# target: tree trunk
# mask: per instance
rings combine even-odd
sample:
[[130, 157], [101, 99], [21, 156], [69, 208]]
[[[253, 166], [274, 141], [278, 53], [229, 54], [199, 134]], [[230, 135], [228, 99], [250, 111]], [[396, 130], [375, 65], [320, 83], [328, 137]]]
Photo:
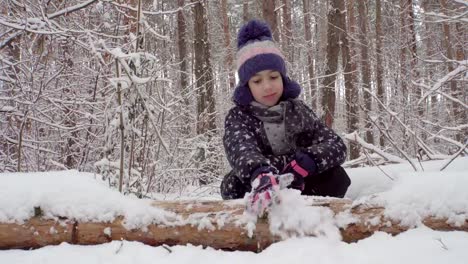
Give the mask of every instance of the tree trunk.
[[[19, 94], [18, 90], [21, 91], [21, 85], [19, 82], [18, 77], [21, 73], [20, 67], [22, 59], [22, 46], [23, 38], [21, 34], [17, 33], [15, 38], [11, 36], [16, 34], [2, 34], [2, 46], [0, 49], [3, 55], [0, 59], [0, 68], [2, 68], [2, 90], [6, 91], [11, 90], [6, 94], [11, 98], [15, 98]], [[13, 121], [16, 119], [9, 116], [7, 117], [8, 123], [13, 124], [14, 132], [8, 135], [10, 136], [18, 136], [17, 144], [7, 142], [2, 139], [2, 146], [4, 150], [9, 150], [7, 155], [14, 159], [16, 154], [16, 171], [21, 172], [22, 152], [22, 144], [25, 131], [24, 127], [28, 120], [27, 116], [28, 110], [24, 110], [24, 116], [21, 123]], [[7, 2], [7, 4], [3, 4], [0, 8], [2, 16], [6, 17], [9, 16], [17, 16], [18, 11], [15, 7], [15, 4]], [[6, 104], [3, 100], [1, 104], [8, 105], [16, 110], [19, 110], [19, 106], [12, 100], [7, 100]], [[7, 37], [11, 38], [7, 41], [4, 41]], [[7, 61], [15, 62], [13, 63], [4, 63]]]
[[400, 92], [402, 100], [402, 105], [407, 105], [408, 103], [407, 75], [406, 54], [407, 35], [406, 28], [406, 12], [404, 11], [406, 8], [406, 0], [400, 0], [400, 40], [401, 38], [400, 47], [400, 73], [399, 80], [401, 88]]
[[186, 32], [186, 22], [184, 12], [182, 8], [184, 5], [184, 0], [178, 0], [178, 7], [181, 9], [177, 13], [177, 33], [178, 41], [177, 41], [180, 65], [180, 87], [182, 95], [184, 99], [184, 102], [187, 107], [189, 106], [188, 96], [189, 92], [188, 87], [188, 72], [187, 59], [188, 53], [187, 55]]
[[[21, 248], [25, 249], [42, 247], [48, 245], [55, 245], [65, 242], [72, 244], [87, 245], [101, 244], [114, 240], [138, 241], [152, 246], [169, 245], [184, 245], [188, 244], [208, 246], [216, 249], [260, 251], [275, 242], [285, 239], [271, 233], [267, 219], [259, 219], [253, 232], [253, 236], [249, 237], [248, 232], [244, 224], [238, 224], [243, 218], [244, 206], [242, 201], [163, 201], [153, 202], [154, 206], [173, 212], [177, 214], [173, 221], [166, 224], [152, 224], [143, 229], [126, 229], [123, 224], [125, 219], [118, 217], [113, 222], [77, 222], [63, 218], [57, 221], [44, 219], [39, 216], [31, 218], [23, 224], [11, 223], [0, 223], [0, 249], [8, 249]], [[355, 222], [342, 227], [340, 231], [344, 242], [354, 242], [368, 237], [377, 231], [385, 232], [395, 235], [410, 229], [394, 220], [386, 218], [384, 214], [384, 208], [367, 205], [352, 206], [352, 201], [345, 199], [305, 198], [310, 206], [322, 207], [337, 218], [349, 213], [350, 218], [354, 216]], [[429, 216], [422, 221], [429, 228], [446, 231], [453, 230], [468, 231], [468, 220], [458, 226], [448, 223], [446, 219]], [[313, 236], [318, 235], [311, 230], [304, 236]], [[288, 234], [294, 237], [295, 230], [287, 229]]]
[[310, 3], [309, 0], [303, 0], [303, 10], [305, 37], [308, 60], [308, 64], [309, 86], [310, 86], [309, 91], [310, 99], [312, 108], [315, 109], [317, 108], [317, 97], [315, 76], [314, 50], [314, 46], [312, 42], [311, 15]]
[[283, 44], [282, 50], [287, 54], [285, 54], [288, 62], [293, 62], [293, 52], [291, 44], [292, 40], [292, 16], [291, 11], [290, 0], [283, 0], [283, 32], [282, 36], [283, 38], [282, 44]]
[[221, 3], [221, 12], [223, 20], [223, 30], [225, 42], [226, 55], [225, 68], [227, 71], [229, 86], [227, 90], [227, 94], [231, 94], [235, 87], [235, 86], [234, 67], [233, 51], [231, 45], [231, 38], [228, 15], [227, 0], [222, 0]]
[[338, 59], [340, 48], [340, 44], [343, 38], [343, 31], [346, 27], [345, 16], [345, 10], [344, 1], [336, 0], [330, 0], [331, 6], [328, 15], [328, 29], [327, 52], [326, 59], [327, 57], [327, 67], [323, 84], [323, 94], [321, 99], [323, 110], [323, 118], [326, 125], [331, 128], [333, 127], [335, 108], [335, 84], [338, 65]]
[[243, 0], [243, 23], [247, 23], [248, 22], [250, 18], [249, 11], [249, 0]]
[[[376, 13], [376, 20], [375, 25], [376, 29], [376, 45], [375, 49], [376, 55], [376, 82], [377, 96], [382, 103], [386, 104], [385, 94], [383, 84], [383, 70], [382, 47], [382, 40], [383, 36], [382, 29], [382, 15], [381, 2], [380, 0], [376, 0], [376, 7], [375, 5]], [[379, 140], [380, 147], [384, 147], [385, 143], [385, 137], [381, 133]], [[380, 104], [378, 104], [378, 112], [383, 114], [383, 106]]]
[[[413, 5], [413, 0], [408, 0], [408, 7], [407, 9], [408, 15], [407, 15], [409, 27], [410, 43], [411, 56], [410, 65], [410, 75], [409, 84], [410, 82], [412, 87], [411, 92], [415, 98], [411, 100], [417, 100], [421, 99], [423, 92], [420, 87], [415, 87], [411, 82], [418, 80], [420, 76], [419, 71], [417, 65], [418, 58], [417, 53], [417, 45], [415, 23], [415, 17]], [[422, 118], [424, 113], [424, 105], [417, 105], [415, 110], [418, 116], [418, 118]]]
[[[120, 151], [119, 174], [119, 192], [122, 192], [123, 182], [124, 171], [125, 145], [125, 134], [124, 113], [123, 98], [122, 91], [122, 87], [120, 82], [118, 82], [117, 85], [117, 102], [120, 109], [119, 112], [119, 120], [120, 142]], [[116, 76], [118, 80], [120, 77], [121, 71], [118, 59], [116, 59], [115, 62], [116, 72]]]
[[[436, 26], [429, 23], [424, 23], [424, 28], [425, 32], [423, 40], [424, 46], [424, 50], [425, 54], [424, 55], [426, 59], [434, 59], [434, 56], [436, 53], [435, 49], [433, 48], [434, 42], [433, 36]], [[426, 111], [427, 115], [426, 119], [430, 120], [431, 122], [435, 122], [438, 120], [437, 101], [437, 93], [433, 93], [427, 101], [427, 109]], [[423, 11], [424, 9], [424, 17], [423, 15], [424, 20], [429, 20], [430, 16], [427, 15], [428, 12], [434, 11], [432, 7], [435, 0], [426, 0], [428, 1], [423, 1], [422, 6]], [[426, 65], [424, 68], [424, 78], [430, 80], [434, 73], [434, 67], [431, 65]]]
[[[346, 100], [347, 128], [349, 133], [359, 130], [359, 111], [358, 106], [359, 96], [357, 87], [355, 87], [356, 81], [356, 65], [353, 59], [355, 53], [351, 44], [348, 36], [353, 36], [354, 34], [355, 19], [354, 14], [354, 0], [348, 0], [347, 5], [348, 24], [346, 30], [344, 38], [343, 36], [342, 57], [344, 71], [345, 87]], [[359, 157], [359, 146], [354, 142], [350, 142], [350, 159], [352, 160]]]
[[272, 31], [274, 40], [279, 42], [279, 35], [277, 23], [277, 19], [275, 9], [276, 8], [275, 4], [275, 0], [263, 0], [261, 1], [262, 5], [262, 12], [263, 18], [269, 25]]
[[195, 72], [197, 95], [197, 134], [199, 135], [214, 129], [216, 128], [215, 117], [215, 110], [214, 91], [213, 76], [210, 59], [210, 47], [208, 37], [208, 23], [205, 10], [206, 8], [206, 1], [197, 1], [194, 7], [194, 26], [195, 38], [194, 42], [195, 56]]
[[[448, 72], [453, 72], [454, 68], [452, 60], [456, 59], [455, 58], [453, 48], [452, 38], [450, 26], [447, 22], [443, 22], [443, 35], [444, 33], [443, 41], [446, 51], [446, 56], [449, 61], [447, 63], [447, 68]], [[452, 112], [453, 114], [450, 119], [451, 119], [452, 123], [456, 123], [461, 116], [462, 111], [458, 103], [452, 102]], [[451, 93], [454, 98], [458, 98], [462, 95], [463, 91], [459, 91], [456, 80], [452, 79], [450, 82], [450, 87]], [[439, 0], [443, 12], [446, 13], [447, 5], [447, 0]], [[457, 133], [456, 138], [457, 141], [462, 141], [462, 133]]]
[[[455, 23], [455, 28], [457, 35], [458, 42], [454, 44], [456, 51], [456, 61], [460, 61], [468, 59], [466, 56], [466, 43], [468, 43], [468, 37], [466, 33], [466, 23], [465, 25], [465, 29], [462, 28], [463, 26], [460, 22]], [[468, 109], [464, 108], [459, 105], [455, 106], [460, 110], [460, 114], [458, 118], [460, 124], [468, 124]], [[455, 95], [457, 99], [458, 98], [463, 102], [467, 102], [468, 96], [468, 89], [462, 89], [463, 85], [459, 85]], [[459, 133], [458, 137], [462, 139], [464, 138], [468, 138], [468, 129], [465, 129]]]
[[[209, 142], [216, 129], [216, 121], [215, 100], [213, 74], [210, 59], [210, 48], [208, 34], [208, 19], [206, 14], [208, 9], [208, 1], [197, 1], [194, 7], [194, 28], [195, 38], [194, 42], [195, 60], [195, 72], [197, 95], [197, 135], [201, 135], [205, 138], [205, 142]], [[200, 185], [205, 185], [209, 182], [205, 174], [213, 171], [212, 164], [205, 161], [211, 159], [211, 155], [215, 152], [212, 148], [210, 150], [199, 147], [197, 157], [195, 158], [200, 171], [201, 175], [198, 179]]]
[[369, 115], [372, 110], [372, 96], [368, 93], [372, 91], [370, 76], [370, 66], [368, 52], [369, 46], [367, 30], [367, 9], [364, 0], [358, 0], [359, 25], [360, 31], [359, 37], [360, 41], [361, 59], [362, 84], [363, 88], [368, 89], [369, 92], [363, 91], [364, 105], [365, 103], [364, 114], [365, 123], [366, 141], [370, 144], [374, 144], [374, 140], [372, 128], [372, 125], [369, 119]]

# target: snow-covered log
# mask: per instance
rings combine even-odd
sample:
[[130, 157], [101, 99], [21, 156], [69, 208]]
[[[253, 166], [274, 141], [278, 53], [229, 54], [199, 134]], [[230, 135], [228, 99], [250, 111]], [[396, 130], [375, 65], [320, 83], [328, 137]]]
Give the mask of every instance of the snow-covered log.
[[[68, 219], [47, 220], [40, 216], [34, 217], [23, 223], [0, 223], [0, 249], [25, 248], [36, 248], [48, 245], [53, 245], [65, 242], [73, 244], [90, 245], [105, 243], [114, 240], [121, 240], [138, 241], [150, 245], [184, 245], [189, 243], [195, 245], [202, 245], [218, 249], [259, 251], [284, 238], [272, 233], [267, 219], [258, 219], [255, 228], [250, 235], [248, 225], [245, 221], [244, 207], [241, 201], [156, 201], [153, 205], [177, 214], [177, 220], [172, 224], [153, 224], [141, 229], [129, 230], [125, 228], [125, 221], [122, 217], [118, 217], [112, 222], [78, 222]], [[330, 209], [341, 234], [343, 241], [352, 242], [368, 237], [378, 230], [392, 234], [398, 234], [411, 228], [403, 225], [397, 221], [389, 219], [384, 216], [384, 208], [365, 204], [353, 206], [351, 201], [346, 199], [307, 199], [311, 206], [320, 207], [326, 210]], [[468, 232], [468, 220], [454, 224], [447, 220], [429, 216], [422, 221], [427, 227], [437, 230], [458, 230]], [[314, 236], [316, 231], [312, 230], [302, 235]], [[285, 231], [292, 235], [297, 234], [294, 229]]]

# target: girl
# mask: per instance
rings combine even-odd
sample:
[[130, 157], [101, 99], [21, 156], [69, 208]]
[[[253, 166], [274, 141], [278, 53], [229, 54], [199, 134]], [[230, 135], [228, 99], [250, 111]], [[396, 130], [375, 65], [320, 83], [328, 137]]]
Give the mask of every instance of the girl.
[[299, 189], [303, 195], [313, 195], [343, 197], [351, 181], [341, 166], [346, 157], [346, 147], [341, 138], [332, 130], [325, 126], [310, 108], [297, 98], [301, 91], [300, 85], [288, 78], [283, 55], [273, 41], [270, 29], [264, 22], [252, 20], [241, 28], [238, 35], [237, 65], [239, 81], [233, 96], [235, 105], [229, 112], [225, 120], [225, 133], [223, 139], [226, 156], [233, 170], [224, 177], [221, 186], [222, 199], [232, 199], [243, 198], [246, 193], [252, 191], [255, 196], [266, 193], [278, 184], [276, 175], [291, 172], [294, 176], [294, 180], [289, 187]]

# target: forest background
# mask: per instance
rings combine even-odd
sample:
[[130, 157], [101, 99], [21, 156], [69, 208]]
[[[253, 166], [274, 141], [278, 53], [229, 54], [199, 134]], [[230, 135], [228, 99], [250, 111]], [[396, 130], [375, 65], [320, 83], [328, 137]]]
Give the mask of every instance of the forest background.
[[236, 84], [235, 69], [236, 35], [240, 26], [251, 18], [263, 19], [271, 25], [274, 37], [287, 57], [289, 75], [303, 86], [301, 98], [317, 112], [328, 126], [333, 127], [347, 142], [349, 154], [345, 166], [376, 166], [388, 163], [410, 163], [414, 171], [425, 170], [420, 161], [452, 158], [467, 155], [468, 111], [468, 1], [426, 0], [316, 0], [223, 0], [217, 1], [173, 0], [56, 0], [0, 0], [0, 172], [61, 170], [73, 169], [101, 174], [112, 186], [123, 192], [149, 198], [152, 193], [183, 192], [188, 186], [203, 187], [208, 192], [218, 192], [220, 180], [230, 169], [225, 157], [222, 141], [224, 116], [233, 105], [231, 97]]

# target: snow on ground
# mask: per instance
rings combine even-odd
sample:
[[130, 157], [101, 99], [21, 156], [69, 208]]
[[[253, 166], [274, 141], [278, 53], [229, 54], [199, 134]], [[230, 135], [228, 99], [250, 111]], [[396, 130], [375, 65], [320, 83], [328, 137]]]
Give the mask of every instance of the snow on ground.
[[71, 264], [96, 264], [107, 263], [118, 264], [122, 263], [143, 264], [160, 264], [201, 263], [205, 264], [252, 263], [283, 264], [287, 263], [352, 264], [378, 263], [383, 264], [387, 263], [392, 264], [437, 263], [464, 264], [468, 258], [468, 234], [464, 232], [438, 232], [423, 228], [418, 228], [406, 232], [394, 237], [384, 233], [377, 233], [370, 237], [355, 243], [349, 244], [337, 241], [331, 241], [324, 238], [295, 238], [274, 244], [262, 252], [257, 254], [250, 252], [226, 252], [209, 248], [203, 249], [199, 246], [176, 246], [168, 248], [147, 246], [138, 242], [116, 241], [98, 246], [80, 246], [63, 243], [57, 246], [50, 246], [35, 250], [28, 251], [20, 250], [10, 250], [0, 251], [0, 263], [7, 263], [24, 264], [28, 263]]
[[[50, 246], [35, 250], [0, 250], [0, 263], [69, 263], [169, 263], [173, 264], [186, 263], [387, 263], [465, 263], [468, 258], [468, 232], [440, 232], [431, 230], [419, 224], [422, 216], [433, 215], [449, 218], [452, 223], [461, 223], [468, 218], [468, 157], [456, 159], [442, 172], [438, 171], [448, 161], [434, 161], [421, 164], [425, 171], [416, 172], [407, 164], [391, 165], [374, 168], [347, 169], [352, 179], [352, 184], [346, 196], [356, 203], [371, 203], [385, 206], [387, 216], [403, 220], [404, 223], [418, 227], [394, 237], [384, 233], [377, 233], [366, 239], [350, 244], [341, 242], [326, 212], [320, 210], [301, 212], [301, 204], [272, 212], [279, 221], [284, 221], [291, 225], [303, 225], [308, 228], [321, 228], [328, 235], [320, 237], [294, 238], [277, 243], [258, 254], [247, 252], [228, 252], [192, 246], [152, 247], [136, 242], [118, 241], [96, 246], [80, 246], [63, 243], [57, 246]], [[119, 215], [125, 215], [127, 228], [141, 227], [151, 223], [163, 223], [168, 220], [174, 221], [174, 215], [150, 206], [150, 201], [122, 195], [116, 191], [108, 188], [105, 183], [98, 180], [96, 175], [74, 171], [40, 173], [0, 173], [0, 222], [20, 222], [32, 216], [34, 207], [40, 206], [45, 217], [54, 218], [58, 216], [64, 216], [78, 220], [95, 221], [108, 221]], [[296, 192], [286, 192], [284, 197], [294, 203], [300, 201]], [[179, 197], [185, 199], [191, 195], [187, 192]], [[219, 197], [203, 197], [203, 199], [219, 199]], [[390, 180], [382, 171], [395, 180]]]

